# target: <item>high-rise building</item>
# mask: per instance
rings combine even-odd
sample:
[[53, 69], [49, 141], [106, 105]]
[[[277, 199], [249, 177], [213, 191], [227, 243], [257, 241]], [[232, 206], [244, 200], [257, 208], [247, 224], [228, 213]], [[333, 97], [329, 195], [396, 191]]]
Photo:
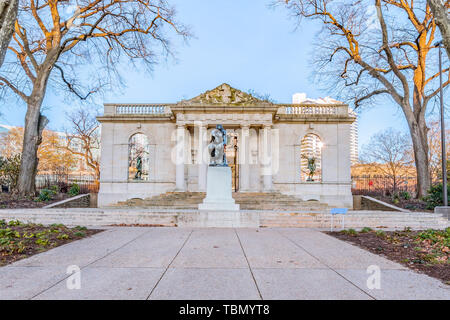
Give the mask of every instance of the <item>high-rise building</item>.
[[[350, 159], [352, 165], [358, 162], [358, 120], [357, 115], [355, 111], [349, 108], [350, 115], [355, 116], [356, 120], [352, 123], [350, 133]], [[322, 98], [316, 99], [307, 98], [306, 93], [295, 93], [292, 97], [292, 104], [306, 104], [310, 103], [321, 104], [339, 104], [343, 102], [341, 102], [329, 97]]]
[[350, 109], [349, 113], [354, 116], [355, 116], [356, 120], [351, 124], [350, 137], [350, 157], [351, 163], [352, 165], [357, 163], [359, 154], [358, 153], [358, 118], [356, 113], [354, 110]]

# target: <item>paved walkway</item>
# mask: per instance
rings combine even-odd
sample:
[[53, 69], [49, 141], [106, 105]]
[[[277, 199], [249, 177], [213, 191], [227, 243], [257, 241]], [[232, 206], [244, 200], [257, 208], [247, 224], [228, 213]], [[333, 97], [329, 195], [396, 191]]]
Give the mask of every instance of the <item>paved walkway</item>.
[[[450, 287], [433, 278], [412, 272], [397, 264], [312, 229], [193, 229], [171, 228], [113, 228], [86, 239], [68, 244], [18, 262], [0, 269], [0, 299], [450, 299]], [[81, 270], [81, 289], [67, 290], [68, 276], [67, 267], [76, 264]], [[368, 289], [367, 284], [368, 274], [367, 269], [371, 264], [381, 268], [380, 289]]]

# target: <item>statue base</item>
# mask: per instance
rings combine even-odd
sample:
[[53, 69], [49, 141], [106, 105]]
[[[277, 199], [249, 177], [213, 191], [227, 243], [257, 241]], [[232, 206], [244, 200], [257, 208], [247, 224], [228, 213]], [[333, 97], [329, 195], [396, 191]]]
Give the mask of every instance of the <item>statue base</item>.
[[238, 211], [240, 206], [234, 202], [236, 201], [232, 197], [232, 186], [231, 169], [230, 167], [216, 166], [209, 166], [207, 173], [207, 189], [206, 196], [202, 203], [198, 205], [199, 210], [208, 210], [231, 211]]

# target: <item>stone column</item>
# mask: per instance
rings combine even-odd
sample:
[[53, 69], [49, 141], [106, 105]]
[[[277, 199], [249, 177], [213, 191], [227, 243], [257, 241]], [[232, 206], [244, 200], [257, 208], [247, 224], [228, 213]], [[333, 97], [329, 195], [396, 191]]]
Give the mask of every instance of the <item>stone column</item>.
[[185, 138], [186, 130], [186, 126], [184, 125], [177, 124], [176, 141], [176, 149], [177, 147], [176, 154], [176, 191], [186, 191], [185, 178], [185, 164], [186, 156], [185, 158], [186, 152], [185, 148], [186, 146], [186, 136]]
[[239, 156], [240, 174], [240, 191], [249, 191], [250, 185], [250, 167], [249, 163], [250, 159], [249, 141], [250, 137], [250, 125], [241, 125], [241, 140], [239, 152]]
[[197, 145], [198, 150], [197, 153], [198, 177], [198, 191], [202, 192], [206, 192], [207, 170], [208, 165], [207, 161], [207, 124], [202, 123], [197, 126], [196, 124], [196, 130], [198, 130]]
[[262, 171], [261, 173], [263, 177], [263, 191], [268, 192], [273, 191], [272, 174], [272, 129], [272, 124], [264, 124], [262, 134], [261, 140], [262, 144]]

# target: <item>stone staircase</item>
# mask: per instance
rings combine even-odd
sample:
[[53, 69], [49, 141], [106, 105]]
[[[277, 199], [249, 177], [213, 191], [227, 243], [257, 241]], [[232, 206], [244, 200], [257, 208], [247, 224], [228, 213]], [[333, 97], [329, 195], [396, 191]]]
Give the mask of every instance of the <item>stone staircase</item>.
[[[401, 229], [408, 227], [415, 229], [423, 229], [432, 228], [443, 229], [449, 226], [449, 222], [447, 218], [440, 214], [421, 212], [376, 211], [350, 211], [344, 216], [340, 215], [334, 216], [333, 223], [334, 227], [338, 229], [342, 227], [344, 219], [345, 228], [361, 228], [365, 227], [380, 228]], [[330, 213], [304, 212], [260, 212], [259, 219], [259, 227], [283, 227], [330, 228], [332, 220]]]
[[[0, 209], [0, 220], [17, 220], [48, 225], [55, 223], [60, 223], [70, 226], [137, 226], [194, 227], [240, 227], [253, 228], [264, 227], [323, 228], [328, 230], [331, 225], [331, 216], [328, 212], [304, 211], [248, 210], [244, 210], [233, 212], [212, 212], [189, 209], [181, 210], [175, 209], [157, 209], [125, 207], [121, 208], [77, 208], [25, 209]], [[391, 212], [385, 211], [350, 211], [345, 216], [345, 228], [361, 228], [365, 227], [401, 230], [406, 227], [414, 229], [423, 229], [434, 228], [443, 229], [450, 226], [449, 220], [441, 214], [414, 212], [407, 213], [395, 211]], [[341, 229], [343, 216], [340, 215], [334, 218], [334, 228]]]
[[[278, 192], [243, 193], [237, 192], [232, 196], [240, 206], [240, 210], [260, 210], [305, 211], [325, 211], [329, 209], [328, 205], [317, 201], [304, 201], [293, 196], [282, 194]], [[203, 201], [206, 193], [198, 192], [168, 192], [160, 195], [144, 199], [131, 199], [117, 203], [114, 207], [132, 207], [158, 209], [198, 209], [198, 204]]]

